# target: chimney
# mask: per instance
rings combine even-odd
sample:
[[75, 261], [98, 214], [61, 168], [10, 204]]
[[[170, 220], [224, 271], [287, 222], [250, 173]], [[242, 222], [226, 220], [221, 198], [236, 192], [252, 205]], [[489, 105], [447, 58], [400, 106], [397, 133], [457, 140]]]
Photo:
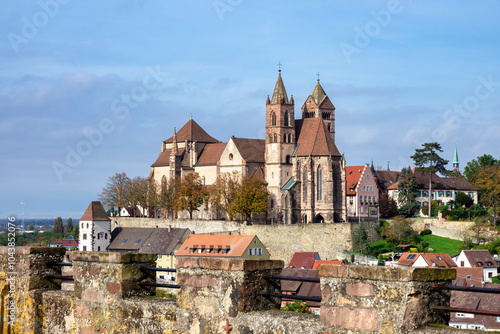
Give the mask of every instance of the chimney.
[[170, 234], [171, 230], [171, 225], [168, 225], [168, 231]]

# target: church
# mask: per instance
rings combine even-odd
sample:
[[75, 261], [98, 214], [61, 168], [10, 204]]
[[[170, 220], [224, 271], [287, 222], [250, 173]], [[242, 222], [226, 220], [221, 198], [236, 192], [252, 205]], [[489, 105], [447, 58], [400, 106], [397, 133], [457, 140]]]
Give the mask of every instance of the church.
[[[288, 98], [280, 69], [272, 97], [266, 99], [265, 140], [232, 137], [226, 142], [221, 142], [211, 136], [191, 118], [178, 132], [174, 129], [174, 135], [162, 142], [161, 151], [157, 159], [152, 165], [151, 175], [158, 183], [163, 182], [173, 176], [181, 176], [191, 172], [198, 172], [206, 186], [211, 185], [220, 173], [237, 171], [244, 176], [248, 175], [262, 178], [266, 183], [270, 193], [268, 215], [268, 221], [288, 224], [303, 223], [337, 223], [346, 221], [345, 178], [345, 160], [335, 145], [335, 107], [323, 89], [318, 79], [315, 87], [302, 106], [300, 119], [295, 119], [295, 108], [293, 94]], [[206, 210], [199, 212], [198, 218], [213, 219], [213, 213]]]

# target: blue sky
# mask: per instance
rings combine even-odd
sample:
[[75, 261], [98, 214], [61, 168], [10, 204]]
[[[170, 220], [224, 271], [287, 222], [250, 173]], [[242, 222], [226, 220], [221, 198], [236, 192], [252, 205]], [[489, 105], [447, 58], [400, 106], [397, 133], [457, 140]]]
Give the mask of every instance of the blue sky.
[[24, 201], [26, 218], [68, 217], [80, 218], [90, 201], [95, 200], [109, 177], [117, 172], [125, 172], [131, 177], [148, 175], [161, 147], [160, 143], [189, 120], [190, 115], [213, 137], [226, 142], [232, 134], [238, 137], [264, 138], [265, 97], [272, 92], [277, 78], [278, 62], [282, 63], [282, 75], [288, 94], [294, 94], [296, 118], [300, 116], [300, 108], [314, 87], [319, 71], [322, 86], [336, 107], [336, 142], [340, 151], [345, 153], [348, 165], [371, 163], [397, 170], [412, 163], [409, 158], [423, 142], [438, 141], [444, 149], [442, 156], [452, 161], [454, 146], [458, 145], [462, 170], [468, 161], [485, 153], [500, 158], [500, 37], [499, 3], [495, 1], [468, 2], [462, 1], [269, 1], [251, 0], [167, 1], [95, 1], [41, 0], [30, 2], [10, 1], [3, 3], [0, 15], [0, 216], [21, 215]]

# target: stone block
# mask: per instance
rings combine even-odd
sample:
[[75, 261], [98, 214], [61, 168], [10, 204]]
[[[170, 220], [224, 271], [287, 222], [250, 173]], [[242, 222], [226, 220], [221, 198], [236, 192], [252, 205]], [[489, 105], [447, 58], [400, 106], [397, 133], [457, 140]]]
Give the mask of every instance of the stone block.
[[320, 315], [320, 319], [327, 329], [335, 326], [339, 326], [348, 329], [353, 329], [373, 331], [377, 331], [378, 327], [378, 319], [376, 310], [372, 309], [354, 308], [352, 309], [344, 307], [339, 307], [321, 306]]
[[90, 267], [89, 271], [89, 275], [92, 276], [98, 276], [100, 273], [100, 269], [95, 266], [95, 264], [92, 264]]
[[348, 267], [350, 266], [342, 265], [326, 264], [322, 264], [319, 269], [319, 276], [322, 277], [344, 278], [348, 277]]
[[95, 331], [93, 327], [83, 327], [80, 333], [83, 334], [95, 334]]
[[121, 284], [117, 283], [109, 282], [106, 283], [107, 290], [110, 295], [119, 294], [121, 294], [122, 293], [122, 289]]
[[89, 308], [85, 306], [76, 306], [75, 309], [75, 317], [78, 318], [88, 318], [89, 316]]
[[372, 284], [364, 283], [346, 283], [345, 288], [346, 286], [346, 293], [351, 296], [363, 297], [367, 297], [375, 295], [374, 294], [374, 289]]

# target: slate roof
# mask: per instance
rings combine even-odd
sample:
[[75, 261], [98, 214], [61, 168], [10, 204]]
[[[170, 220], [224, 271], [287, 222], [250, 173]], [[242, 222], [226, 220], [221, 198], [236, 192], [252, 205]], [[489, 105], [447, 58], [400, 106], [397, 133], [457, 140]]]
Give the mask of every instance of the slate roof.
[[182, 238], [186, 233], [190, 233], [189, 229], [183, 228], [171, 228], [171, 232], [168, 232], [168, 228], [161, 228], [117, 227], [112, 232], [112, 241], [108, 247], [108, 251], [129, 251], [148, 254], [148, 253], [157, 254], [173, 254], [174, 250], [182, 240]]
[[299, 123], [298, 127], [300, 131], [297, 142], [298, 147], [295, 153], [295, 156], [330, 156], [328, 155], [337, 156], [341, 156], [331, 136], [326, 128], [325, 124], [321, 118], [308, 118]]
[[320, 260], [320, 257], [318, 252], [295, 252], [290, 262], [288, 267], [290, 268], [290, 267], [310, 269], [313, 267], [314, 263], [316, 260]]
[[383, 189], [386, 189], [395, 183], [396, 183], [396, 180], [400, 173], [399, 171], [394, 171], [376, 170], [375, 173], [377, 179], [379, 184], [380, 184]]
[[[166, 149], [166, 150], [160, 153], [157, 159], [151, 166], [152, 167], [158, 167], [165, 166], [169, 166], [170, 162], [171, 149]], [[182, 158], [183, 154], [184, 156], [185, 150], [183, 147], [182, 149], [178, 149], [178, 153]]]
[[265, 163], [265, 140], [259, 139], [239, 138], [233, 137], [231, 138], [242, 157], [245, 161], [247, 163], [255, 162], [260, 163]]
[[327, 95], [320, 84], [319, 79], [318, 81], [310, 96], [311, 96], [317, 106], [320, 106], [323, 101], [327, 96]]
[[[282, 292], [292, 292], [298, 295], [312, 297], [321, 297], [321, 292], [320, 283], [310, 282], [293, 281], [287, 280], [281, 280], [281, 288]], [[281, 275], [285, 276], [302, 277], [315, 278], [319, 278], [319, 270], [315, 269], [307, 269], [287, 268], [283, 268]], [[319, 307], [321, 302], [310, 301], [306, 301], [306, 304], [310, 307]], [[293, 295], [290, 299], [286, 298], [281, 299], [284, 301], [293, 301]]]
[[251, 179], [253, 180], [257, 179], [263, 182], [267, 185], [268, 184], [266, 180], [265, 179], [265, 171], [263, 167], [261, 166], [256, 169], [256, 171], [252, 174]]
[[496, 268], [499, 266], [493, 258], [488, 250], [464, 250], [463, 252], [472, 267], [492, 268]]
[[[500, 299], [497, 294], [489, 293], [482, 293], [467, 291], [451, 291], [450, 306], [469, 309], [495, 311], [500, 310]], [[474, 319], [470, 318], [456, 317], [455, 312], [450, 312], [450, 321], [466, 323], [483, 324], [486, 329], [500, 329], [500, 322], [496, 322], [496, 316], [474, 315]], [[489, 284], [485, 287], [500, 289], [500, 285], [496, 284]]]
[[346, 185], [347, 189], [346, 191], [346, 195], [355, 195], [356, 193], [356, 187], [364, 170], [365, 166], [346, 166]]
[[284, 104], [289, 104], [289, 101], [287, 96], [286, 89], [285, 89], [281, 75], [281, 71], [279, 71], [278, 79], [277, 80], [273, 94], [271, 101], [271, 104], [279, 104], [281, 99], [284, 99]]
[[200, 155], [196, 166], [212, 166], [216, 165], [219, 161], [222, 154], [227, 144], [228, 143], [210, 143], [205, 145]]
[[92, 201], [87, 208], [83, 215], [79, 220], [82, 221], [110, 221], [110, 218], [109, 218], [100, 201]]
[[[477, 191], [477, 187], [476, 187], [463, 178], [451, 177], [441, 177], [434, 173], [431, 175], [432, 190], [446, 190], [469, 191]], [[411, 171], [415, 176], [416, 181], [417, 185], [417, 189], [428, 189], [429, 185], [429, 175], [424, 173], [415, 168]], [[397, 190], [398, 181], [387, 188], [389, 190]]]
[[[207, 143], [218, 143], [219, 141], [212, 137], [204, 130], [195, 121], [191, 119], [177, 132], [177, 142], [181, 142], [185, 141]], [[172, 143], [175, 136], [173, 136], [164, 141], [167, 143]]]
[[453, 283], [457, 285], [464, 286], [470, 285], [481, 286], [483, 279], [483, 268], [476, 268], [456, 267], [456, 278]]
[[[249, 246], [256, 236], [254, 235], [212, 235], [190, 234], [176, 253], [175, 256], [190, 256], [213, 257], [241, 257]], [[211, 249], [229, 249], [226, 255], [220, 251], [216, 253], [212, 250], [208, 255], [204, 250], [208, 248]], [[195, 253], [190, 253], [191, 248], [195, 248]], [[202, 253], [198, 253], [196, 249], [203, 249]]]

